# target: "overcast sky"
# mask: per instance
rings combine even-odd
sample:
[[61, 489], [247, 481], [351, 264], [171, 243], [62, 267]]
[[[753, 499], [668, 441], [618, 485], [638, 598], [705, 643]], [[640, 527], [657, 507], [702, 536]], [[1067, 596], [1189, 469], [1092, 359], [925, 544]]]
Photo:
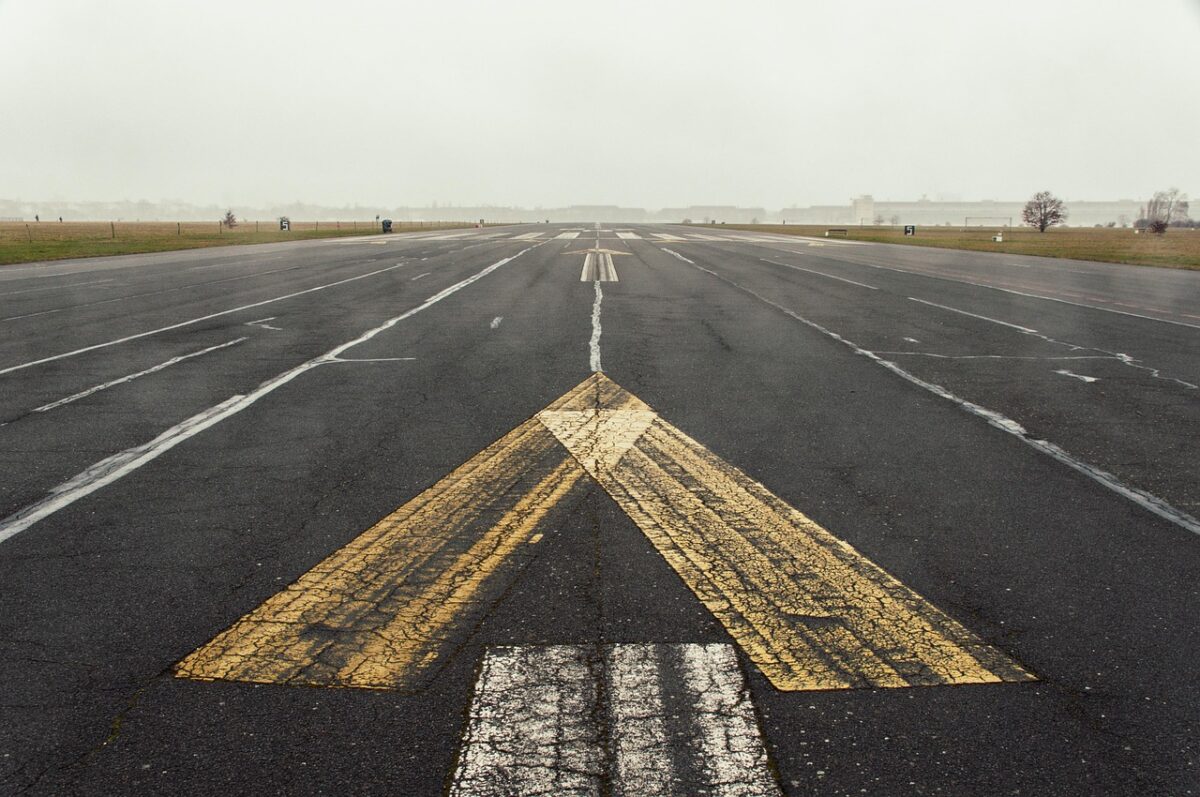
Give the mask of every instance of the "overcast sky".
[[1008, 0], [994, 3], [873, 0], [846, 2], [570, 2], [464, 2], [217, 2], [0, 0], [0, 198], [42, 200], [169, 199], [243, 205], [299, 200], [325, 204], [619, 204], [633, 206], [842, 204], [861, 192], [885, 199], [932, 197], [1018, 199], [1044, 188], [1073, 199], [1141, 198], [1170, 185], [1200, 194], [1200, 0]]

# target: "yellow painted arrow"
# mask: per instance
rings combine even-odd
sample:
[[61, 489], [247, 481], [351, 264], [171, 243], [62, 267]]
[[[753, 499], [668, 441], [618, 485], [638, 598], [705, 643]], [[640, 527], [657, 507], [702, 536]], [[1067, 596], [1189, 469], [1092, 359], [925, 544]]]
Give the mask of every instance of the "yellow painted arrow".
[[541, 537], [536, 528], [565, 497], [588, 479], [598, 483], [620, 506], [777, 689], [798, 690], [887, 687], [1032, 680], [1028, 672], [764, 487], [704, 448], [602, 374], [597, 373], [366, 532], [177, 665], [177, 676], [199, 679], [403, 689], [419, 686], [480, 618], [529, 557], [524, 551]]

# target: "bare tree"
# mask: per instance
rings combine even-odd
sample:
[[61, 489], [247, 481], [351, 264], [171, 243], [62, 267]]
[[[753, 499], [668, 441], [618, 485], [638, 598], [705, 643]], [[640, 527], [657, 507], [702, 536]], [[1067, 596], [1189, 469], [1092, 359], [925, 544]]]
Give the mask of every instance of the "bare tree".
[[232, 210], [227, 210], [222, 222], [226, 227], [231, 228], [237, 226], [238, 221], [236, 216]]
[[1026, 204], [1022, 212], [1022, 217], [1025, 224], [1035, 228], [1044, 233], [1049, 227], [1061, 224], [1069, 217], [1062, 199], [1055, 197], [1050, 191], [1042, 191], [1035, 194]]
[[1156, 192], [1148, 203], [1143, 214], [1145, 225], [1151, 231], [1158, 234], [1164, 234], [1168, 227], [1174, 224], [1182, 223], [1188, 219], [1189, 204], [1187, 195], [1175, 187], [1168, 190]]

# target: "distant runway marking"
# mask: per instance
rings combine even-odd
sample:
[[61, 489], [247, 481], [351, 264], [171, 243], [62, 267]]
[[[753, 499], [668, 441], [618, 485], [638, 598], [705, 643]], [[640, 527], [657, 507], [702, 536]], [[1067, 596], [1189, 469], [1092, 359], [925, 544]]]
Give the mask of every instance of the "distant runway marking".
[[161, 371], [178, 363], [238, 344], [249, 338], [241, 337], [230, 341], [187, 354], [174, 357], [162, 363], [135, 373], [103, 383], [51, 403], [35, 408], [33, 412], [46, 412], [87, 397], [96, 393], [118, 385], [130, 382], [141, 377]]
[[617, 273], [613, 262], [611, 253], [604, 251], [590, 251], [586, 253], [581, 272], [580, 281], [585, 282], [599, 281], [610, 282], [615, 282], [619, 281]]
[[718, 236], [698, 234], [691, 234], [687, 237], [692, 240], [715, 241], [728, 242], [730, 239]]
[[640, 235], [634, 232], [630, 231], [617, 231], [616, 234], [620, 239], [641, 239]]
[[244, 325], [259, 327], [265, 329], [275, 331], [281, 331], [281, 328], [269, 325], [267, 322], [275, 320], [277, 318], [273, 316], [265, 318], [247, 322]]
[[782, 793], [771, 772], [748, 689], [731, 645], [723, 643], [704, 644], [620, 644], [609, 646], [498, 647], [487, 650], [474, 693], [458, 764], [449, 790], [453, 797], [499, 797], [518, 794], [562, 794], [661, 797], [690, 794], [768, 797]]
[[1080, 380], [1090, 384], [1100, 380], [1098, 378], [1077, 374], [1067, 370], [1056, 370], [1055, 373]]
[[80, 287], [91, 286], [115, 282], [115, 278], [78, 283], [71, 283], [63, 285], [28, 289], [23, 290], [0, 293], [0, 296], [11, 296], [36, 292], [41, 292], [61, 290]]
[[266, 258], [246, 260], [239, 259], [235, 259], [224, 262], [191, 267], [184, 269], [188, 272], [202, 270], [209, 270], [217, 268], [223, 268], [252, 265], [259, 263], [270, 262], [285, 258], [291, 256], [285, 254]]
[[1112, 313], [1200, 330], [1200, 325], [1101, 306], [1009, 288], [974, 281], [966, 278], [883, 265], [856, 260], [842, 260], [844, 262], [879, 270], [890, 271], [973, 286], [1041, 300], [1050, 301], [1083, 308]]
[[920, 303], [940, 309], [1007, 327], [1028, 334], [1037, 334], [1037, 330], [992, 318], [921, 299], [913, 297], [907, 297], [912, 301]]
[[490, 329], [495, 329], [499, 327], [503, 319], [502, 315], [493, 318], [490, 324]]
[[539, 238], [544, 234], [541, 232], [532, 232], [530, 233], [526, 233], [513, 236], [512, 240], [531, 240]]
[[410, 689], [423, 684], [515, 578], [544, 518], [585, 478], [601, 485], [777, 689], [789, 691], [842, 688], [892, 687], [1032, 680], [1027, 672], [801, 513], [659, 417], [652, 409], [600, 373], [596, 373], [342, 548], [177, 665], [179, 677], [268, 683]]
[[563, 232], [556, 236], [556, 239], [574, 239], [578, 237], [579, 233], [578, 231], [567, 231]]
[[878, 288], [860, 282], [814, 270], [805, 268], [799, 266], [765, 258], [759, 258], [765, 262], [808, 273], [821, 276], [871, 290], [878, 290]]
[[433, 272], [426, 272], [414, 276], [410, 278], [410, 281], [415, 281], [420, 279], [431, 274]]
[[987, 421], [993, 427], [1016, 437], [1025, 443], [1156, 515], [1193, 533], [1200, 534], [1200, 520], [1174, 507], [1162, 499], [1139, 488], [1124, 484], [1115, 476], [1072, 455], [1053, 443], [1031, 437], [1026, 429], [1017, 422], [1001, 414], [957, 396], [943, 387], [920, 378], [874, 352], [860, 347], [848, 339], [806, 318], [765, 296], [689, 259], [678, 253], [664, 247], [664, 251], [733, 287], [758, 299], [797, 321], [835, 340], [913, 384], [951, 402], [968, 412]]
[[56, 308], [58, 309], [53, 309], [13, 316], [2, 318], [0, 318], [0, 323], [25, 319], [63, 312], [64, 312], [69, 308]]
[[140, 298], [188, 290], [195, 288], [264, 276], [287, 271], [298, 270], [301, 266], [290, 266], [279, 269], [211, 280], [152, 291], [98, 300], [40, 312], [0, 319], [0, 322], [9, 321], [61, 312], [79, 310], [84, 308], [127, 301]]
[[[368, 341], [380, 333], [436, 304], [538, 246], [536, 244], [490, 265], [478, 272], [438, 292], [419, 305], [379, 325], [319, 356], [281, 373], [244, 395], [236, 395], [193, 416], [167, 430], [152, 440], [103, 459], [52, 490], [47, 497], [0, 521], [0, 542], [7, 540], [45, 518], [125, 476], [199, 433], [236, 414], [311, 369], [336, 361], [347, 350]], [[368, 274], [301, 292], [306, 293], [379, 273]], [[193, 320], [169, 328], [188, 325]], [[226, 311], [209, 317], [224, 315], [231, 311]], [[266, 304], [276, 300], [268, 300], [257, 304]]]
[[664, 241], [679, 242], [687, 241], [687, 239], [676, 235], [657, 233], [652, 234], [657, 238]]
[[398, 264], [392, 266], [307, 289], [218, 312], [116, 339], [39, 359], [0, 369], [0, 375], [6, 374], [42, 364], [74, 356], [192, 325], [216, 318], [323, 290], [391, 271], [404, 265]]

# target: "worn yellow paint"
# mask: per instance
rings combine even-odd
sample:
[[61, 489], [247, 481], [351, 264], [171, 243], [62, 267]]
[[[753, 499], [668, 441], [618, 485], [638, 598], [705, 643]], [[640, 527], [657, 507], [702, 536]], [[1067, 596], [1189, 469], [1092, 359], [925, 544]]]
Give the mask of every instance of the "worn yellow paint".
[[791, 690], [885, 687], [1031, 680], [1026, 671], [809, 518], [663, 420], [647, 405], [598, 372], [347, 545], [181, 662], [176, 674], [197, 679], [404, 689], [422, 684], [532, 555], [548, 513], [586, 477], [595, 480], [613, 498], [777, 688]]
[[378, 688], [409, 688], [419, 685], [453, 645], [456, 632], [482, 614], [528, 556], [519, 550], [534, 540], [536, 527], [586, 473], [539, 422], [526, 422], [348, 544], [184, 660], [176, 668], [177, 676], [197, 679]]
[[657, 416], [649, 407], [598, 373], [581, 395], [592, 403], [580, 406], [580, 395], [537, 416], [615, 500], [778, 689], [795, 690], [906, 686], [1030, 680], [1027, 672], [809, 518]]

